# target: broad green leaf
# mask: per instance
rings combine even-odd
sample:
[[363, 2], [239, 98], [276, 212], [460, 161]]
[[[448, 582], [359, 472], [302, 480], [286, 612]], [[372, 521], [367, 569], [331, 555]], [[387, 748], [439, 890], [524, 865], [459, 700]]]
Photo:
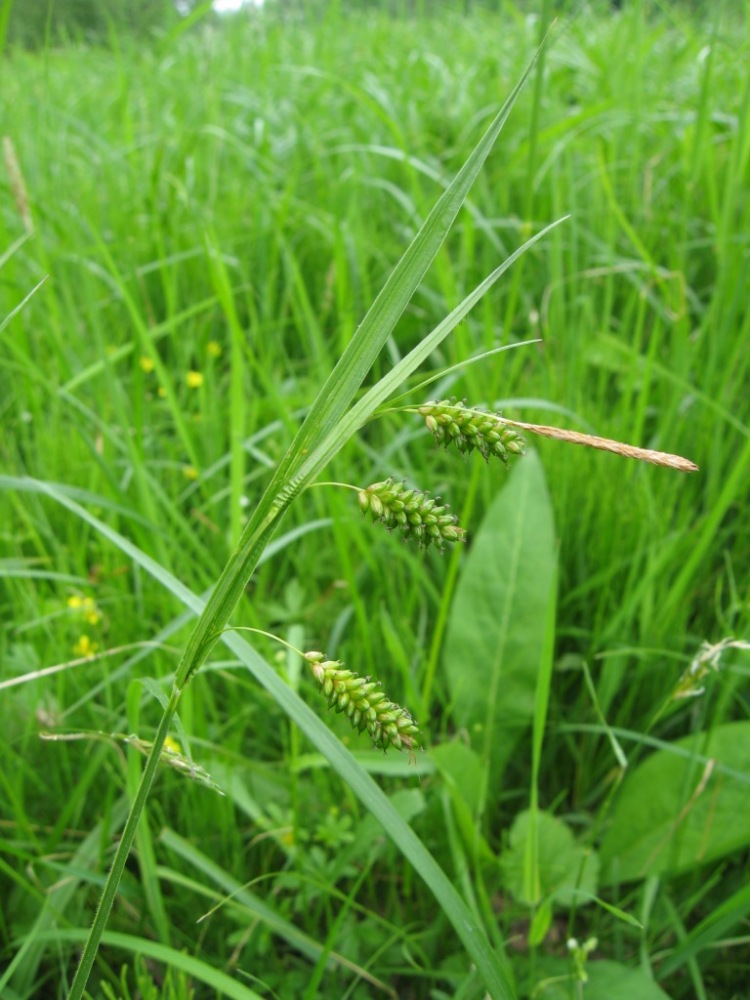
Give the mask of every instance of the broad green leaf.
[[545, 899], [541, 903], [534, 914], [529, 930], [528, 937], [528, 944], [530, 948], [535, 948], [540, 946], [543, 942], [550, 928], [553, 916], [553, 909], [551, 899]]
[[[536, 824], [538, 843], [537, 851], [540, 897], [546, 897], [563, 906], [569, 906], [581, 901], [577, 891], [592, 895], [596, 892], [599, 863], [597, 855], [587, 848], [576, 843], [572, 831], [563, 821], [547, 812], [537, 813]], [[536, 905], [541, 900], [527, 898], [524, 865], [527, 857], [526, 842], [532, 831], [529, 810], [517, 815], [511, 828], [508, 848], [504, 851], [500, 862], [505, 885], [517, 901], [530, 906]]]
[[547, 960], [541, 963], [546, 982], [543, 986], [540, 976], [533, 995], [540, 1000], [568, 1000], [572, 997], [583, 997], [587, 1000], [670, 1000], [669, 996], [642, 969], [629, 967], [613, 961], [587, 961], [585, 968], [588, 980], [585, 984], [579, 983], [569, 972], [569, 964], [561, 960]]
[[480, 803], [483, 780], [482, 774], [483, 770], [481, 758], [464, 743], [456, 741], [439, 745], [430, 749], [429, 757], [435, 764], [450, 790], [455, 792], [472, 813], [475, 813]]
[[[744, 848], [750, 844], [750, 721], [723, 724], [709, 732], [685, 738], [674, 743], [675, 752], [659, 750], [626, 778], [615, 809], [611, 825], [601, 844], [604, 882], [627, 881], [655, 875], [680, 873]], [[692, 751], [696, 757], [684, 756]]]
[[467, 848], [475, 851], [490, 864], [495, 865], [495, 856], [486, 840], [479, 832], [474, 818], [480, 809], [485, 787], [484, 765], [478, 754], [462, 742], [454, 741], [429, 749], [429, 760], [434, 763], [441, 775], [449, 792], [454, 816], [460, 833]]
[[454, 719], [483, 747], [482, 757], [493, 764], [494, 778], [523, 730], [533, 717], [536, 679], [544, 648], [544, 628], [555, 575], [556, 554], [552, 512], [543, 469], [536, 453], [531, 450], [515, 467], [505, 488], [491, 505], [477, 534], [469, 540], [469, 551], [455, 595], [446, 640], [444, 664], [452, 695]]
[[586, 969], [589, 978], [584, 993], [586, 1000], [648, 1000], [669, 1000], [669, 996], [642, 969], [630, 968], [614, 961], [592, 961], [587, 964]]

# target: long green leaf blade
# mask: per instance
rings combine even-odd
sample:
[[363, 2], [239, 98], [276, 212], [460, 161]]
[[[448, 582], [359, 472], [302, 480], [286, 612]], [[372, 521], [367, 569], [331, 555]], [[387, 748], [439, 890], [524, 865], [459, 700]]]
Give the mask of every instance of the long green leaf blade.
[[528, 240], [504, 261], [489, 275], [427, 335], [358, 401], [304, 463], [293, 482], [305, 485], [328, 463], [343, 446], [370, 418], [375, 412], [446, 338], [492, 286], [522, 254], [565, 220], [567, 216], [548, 225]]
[[305, 421], [281, 464], [277, 478], [286, 478], [313, 443], [319, 441], [331, 431], [345, 412], [434, 259], [525, 84], [538, 56], [537, 52], [514, 89], [465, 163], [433, 208], [412, 242], [394, 269], [318, 394]]

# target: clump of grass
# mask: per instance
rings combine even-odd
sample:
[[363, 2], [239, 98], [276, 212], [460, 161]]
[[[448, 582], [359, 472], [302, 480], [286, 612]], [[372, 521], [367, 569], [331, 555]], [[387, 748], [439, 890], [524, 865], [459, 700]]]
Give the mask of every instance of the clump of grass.
[[[249, 96], [233, 70], [258, 41], [246, 34], [214, 36], [209, 61], [203, 39], [185, 33], [166, 61], [144, 51], [131, 62], [93, 51], [55, 52], [55, 75], [20, 58], [10, 78], [5, 129], [14, 136], [39, 233], [2, 277], [10, 308], [41, 273], [55, 276], [7, 335], [5, 470], [81, 484], [102, 494], [95, 506], [131, 503], [126, 535], [200, 592], [216, 580], [225, 556], [222, 538], [239, 538], [247, 498], [281, 454], [280, 437], [347, 344], [371, 291], [372, 276], [394, 259], [404, 230], [431, 196], [432, 171], [451, 172], [477, 112], [495, 100], [498, 78], [523, 59], [529, 33], [508, 29], [498, 47], [492, 20], [433, 22], [428, 61], [409, 25], [387, 22], [388, 46], [361, 45], [358, 72], [366, 102], [331, 84], [372, 24], [368, 19], [319, 36], [311, 25], [255, 33], [265, 49]], [[591, 477], [590, 456], [549, 449], [543, 463], [555, 488], [565, 590], [559, 633], [592, 651], [658, 631], [679, 648], [686, 630], [706, 636], [719, 603], [731, 617], [726, 628], [743, 635], [743, 605], [732, 581], [746, 578], [743, 487], [748, 470], [746, 368], [747, 316], [742, 310], [742, 251], [747, 245], [742, 148], [746, 60], [739, 61], [729, 34], [713, 41], [676, 6], [666, 26], [647, 5], [633, 4], [617, 18], [590, 16], [569, 26], [562, 57], [548, 59], [539, 117], [560, 126], [538, 134], [537, 160], [527, 156], [529, 129], [519, 116], [443, 261], [426, 279], [393, 344], [400, 351], [461, 290], [489, 271], [517, 231], [515, 219], [525, 188], [535, 194], [522, 219], [546, 219], [564, 204], [575, 218], [501, 298], [502, 334], [495, 300], [456, 330], [439, 363], [450, 365], [519, 332], [537, 308], [547, 354], [467, 372], [461, 393], [480, 400], [525, 394], [525, 408], [554, 398], [578, 427], [582, 413], [611, 435], [639, 441], [682, 441], [690, 454], [712, 456], [706, 475], [687, 489], [627, 470]], [[92, 578], [118, 602], [104, 646], [132, 621], [162, 623], [180, 593], [131, 587], [120, 554], [101, 532], [83, 546], [79, 522], [49, 513], [48, 501], [12, 502], [4, 510], [9, 555], [43, 552], [50, 567]], [[449, 604], [453, 560], [433, 561], [424, 574], [413, 572], [414, 554], [398, 547], [393, 567], [361, 587], [357, 557], [338, 567], [361, 623], [343, 638], [375, 661], [382, 633], [363, 608], [393, 609], [391, 645], [411, 646], [399, 669], [424, 669], [414, 609], [439, 609], [431, 656], [440, 661], [440, 618]], [[325, 560], [314, 543], [287, 548], [283, 574], [322, 596], [337, 554], [356, 550], [349, 518], [340, 518]], [[4, 568], [7, 622], [44, 621], [50, 607], [39, 565]], [[208, 404], [180, 423], [187, 372], [201, 365], [201, 342], [233, 325], [233, 364], [205, 365], [205, 393], [192, 389], [189, 405]], [[224, 749], [275, 753], [274, 723], [248, 728], [240, 724], [255, 700], [247, 698], [229, 726], [213, 715]], [[653, 705], [654, 672], [636, 655], [628, 697], [616, 699], [619, 724], [640, 729], [638, 700]], [[277, 567], [268, 561], [241, 610], [265, 620], [276, 597]], [[369, 482], [372, 456], [391, 445], [373, 434], [363, 449], [348, 449], [351, 482]], [[315, 86], [310, 76], [279, 99], [278, 67], [297, 60], [325, 71]], [[8, 166], [9, 193], [5, 240], [32, 226]], [[597, 787], [596, 767], [583, 742], [572, 801], [587, 813], [585, 790]], [[54, 694], [72, 712], [102, 712], [95, 683], [80, 699], [68, 679]], [[207, 215], [216, 222], [216, 259], [228, 263], [223, 284], [200, 253]], [[21, 817], [25, 794], [9, 739], [2, 769]], [[231, 821], [217, 840], [216, 861], [242, 872]], [[455, 462], [441, 491], [462, 511], [467, 465]], [[54, 812], [69, 795], [69, 775], [56, 755], [57, 790], [33, 803]], [[145, 344], [169, 363], [159, 372], [127, 372]], [[55, 648], [18, 629], [10, 641], [49, 662]], [[545, 794], [550, 802], [568, 782], [571, 765], [560, 755], [565, 774], [544, 770]], [[303, 625], [318, 634], [331, 625], [330, 602], [321, 599]], [[92, 157], [79, 155], [80, 135], [97, 135], [97, 185], [88, 185]], [[396, 474], [429, 486], [434, 482], [415, 454], [415, 469], [399, 461]], [[557, 675], [556, 690], [566, 711], [575, 716], [570, 673]], [[72, 210], [58, 198], [58, 169], [81, 194]], [[514, 423], [522, 433], [574, 439], [574, 431]], [[123, 684], [97, 665], [114, 714]], [[186, 142], [162, 145], [166, 113]], [[8, 713], [33, 729], [34, 712], [8, 701]], [[319, 156], [344, 142], [357, 149], [343, 171], [339, 154]], [[374, 115], [368, 79], [376, 79], [385, 102]], [[71, 804], [71, 826], [85, 827], [91, 812]], [[414, 159], [388, 156], [393, 133], [400, 151], [413, 142]], [[413, 907], [400, 913], [406, 925], [424, 905], [417, 882]], [[200, 483], [183, 491], [182, 470], [201, 469]], [[214, 811], [192, 813], [204, 831], [215, 828]], [[497, 802], [486, 823], [505, 823], [508, 807]], [[450, 717], [450, 705], [434, 699], [429, 718]], [[617, 668], [596, 677], [614, 696]], [[629, 488], [627, 517], [620, 515], [621, 477]], [[495, 486], [486, 475], [476, 493], [479, 505]], [[289, 519], [305, 528], [307, 509], [297, 504]], [[647, 49], [655, 43], [662, 53], [640, 73]], [[109, 257], [90, 240], [106, 228]], [[136, 101], [116, 100], [123, 80]], [[685, 103], [697, 110], [694, 124], [684, 124]], [[612, 43], [629, 58], [604, 59]], [[237, 524], [224, 533], [225, 509]], [[243, 439], [249, 425], [266, 435]]]
[[[257, 503], [186, 644], [129, 814], [70, 993], [71, 1000], [82, 998], [171, 725], [184, 692], [219, 641], [263, 553], [292, 503], [376, 411], [418, 367], [423, 353], [443, 341], [467, 313], [518, 256], [550, 228], [535, 235], [490, 274], [414, 350], [358, 400], [360, 388], [440, 248], [470, 189], [504, 124], [532, 68], [533, 61], [460, 170], [434, 206], [321, 387], [304, 420]], [[514, 996], [506, 973], [465, 904], [421, 843], [413, 840], [383, 800], [380, 811], [390, 832], [416, 867], [421, 869], [480, 971], [490, 991], [502, 998]], [[340, 664], [318, 665], [321, 681], [333, 697], [333, 705], [345, 711], [351, 706], [358, 725], [371, 723], [374, 738], [382, 744], [411, 749], [416, 745], [418, 729], [408, 712], [378, 694], [372, 682], [341, 674]], [[462, 536], [454, 520], [432, 500], [387, 481], [367, 494], [368, 505], [376, 498], [376, 516], [408, 530], [419, 542], [457, 540]], [[348, 763], [344, 770], [351, 786], [358, 788], [372, 810], [379, 801], [377, 786], [365, 788], [363, 777]], [[265, 685], [275, 688], [276, 678], [269, 677], [265, 664], [253, 666]], [[282, 686], [278, 695], [285, 705], [295, 704], [291, 694]]]

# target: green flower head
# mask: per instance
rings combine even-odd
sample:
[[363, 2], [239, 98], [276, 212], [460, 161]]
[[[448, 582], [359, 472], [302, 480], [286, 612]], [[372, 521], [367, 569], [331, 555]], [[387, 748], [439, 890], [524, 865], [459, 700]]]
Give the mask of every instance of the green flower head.
[[498, 415], [467, 408], [462, 402], [453, 399], [436, 402], [429, 402], [418, 408], [418, 412], [425, 418], [426, 425], [436, 441], [446, 447], [452, 444], [463, 454], [476, 450], [487, 460], [492, 456], [500, 458], [506, 466], [511, 455], [522, 455], [525, 447], [523, 439], [514, 429], [504, 424]]
[[420, 747], [418, 725], [406, 709], [389, 700], [380, 688], [380, 684], [343, 667], [341, 661], [327, 660], [323, 653], [313, 651], [303, 654], [329, 703], [338, 712], [346, 714], [354, 728], [360, 732], [368, 732], [375, 746], [385, 751], [391, 746], [397, 749], [412, 752]]
[[436, 500], [416, 489], [407, 489], [405, 485], [390, 479], [373, 484], [360, 491], [358, 497], [359, 506], [363, 513], [369, 513], [373, 521], [383, 523], [389, 528], [398, 528], [406, 539], [414, 539], [423, 549], [434, 543], [441, 550], [445, 543], [464, 540], [465, 532], [458, 524], [456, 516], [449, 513], [447, 506], [440, 506]]

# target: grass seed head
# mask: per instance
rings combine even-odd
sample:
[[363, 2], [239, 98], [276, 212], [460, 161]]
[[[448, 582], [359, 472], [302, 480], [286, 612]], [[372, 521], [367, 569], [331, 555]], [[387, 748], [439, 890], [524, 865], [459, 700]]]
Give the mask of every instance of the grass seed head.
[[523, 454], [525, 444], [518, 432], [502, 423], [495, 414], [479, 412], [454, 399], [428, 402], [419, 408], [419, 412], [425, 419], [426, 426], [438, 443], [446, 447], [452, 444], [463, 454], [476, 450], [487, 460], [493, 456], [508, 464], [510, 456]]
[[456, 516], [449, 513], [447, 507], [439, 505], [438, 501], [422, 491], [407, 488], [404, 484], [390, 479], [373, 484], [358, 493], [359, 506], [363, 513], [369, 513], [373, 521], [382, 523], [389, 528], [398, 528], [406, 539], [414, 539], [420, 547], [426, 548], [432, 543], [442, 550], [445, 542], [463, 541], [466, 532], [458, 525]]
[[388, 699], [380, 687], [379, 682], [363, 677], [344, 667], [340, 661], [327, 660], [323, 653], [313, 651], [304, 654], [314, 676], [328, 700], [329, 706], [348, 717], [354, 729], [360, 732], [368, 732], [376, 747], [385, 751], [391, 746], [411, 753], [420, 747], [418, 725], [406, 709]]

